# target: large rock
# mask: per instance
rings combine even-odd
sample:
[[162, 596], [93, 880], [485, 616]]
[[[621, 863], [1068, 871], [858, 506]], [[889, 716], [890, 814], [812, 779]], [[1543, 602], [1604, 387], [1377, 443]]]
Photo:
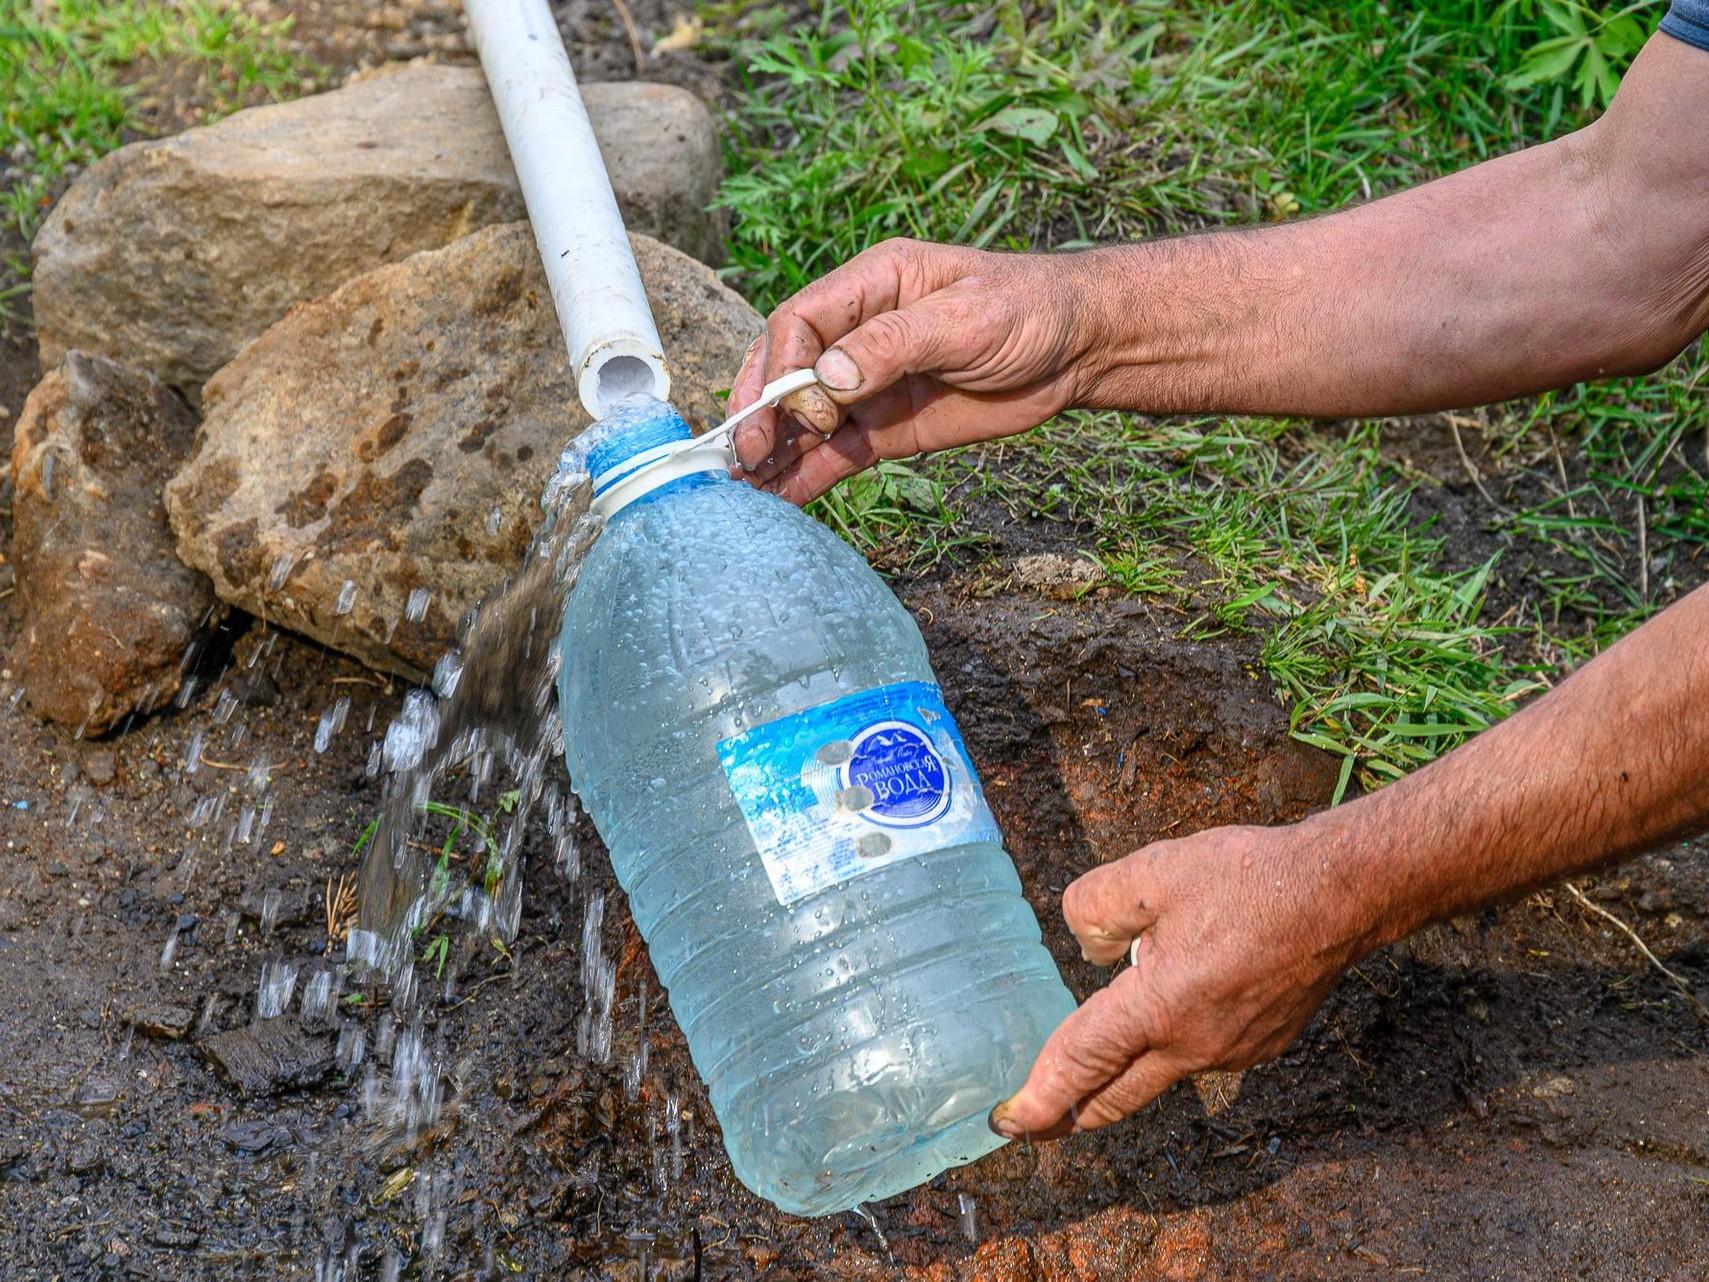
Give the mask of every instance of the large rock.
[[[34, 242], [34, 310], [45, 369], [73, 348], [106, 354], [143, 368], [194, 397], [209, 377], [297, 302], [324, 296], [355, 276], [425, 249], [438, 248], [484, 225], [523, 218], [525, 211], [485, 83], [479, 69], [422, 64], [293, 102], [243, 111], [213, 126], [123, 148], [92, 166], [63, 196]], [[718, 187], [719, 155], [713, 122], [698, 98], [673, 86], [630, 82], [586, 85], [583, 95], [629, 226], [713, 263], [721, 251], [720, 219], [706, 210]]]
[[161, 499], [162, 486], [182, 462], [194, 436], [194, 417], [182, 400], [146, 375], [99, 357], [73, 352], [29, 396], [17, 427], [11, 460], [14, 489], [14, 556], [24, 621], [24, 685], [32, 705], [40, 714], [93, 735], [106, 731], [130, 713], [167, 703], [181, 687], [183, 656], [217, 605], [207, 580], [177, 560]]
[[[419, 680], [445, 650], [464, 611], [518, 566], [540, 515], [539, 499], [562, 445], [587, 426], [529, 229], [516, 224], [489, 229], [358, 278], [323, 300], [300, 306], [248, 347], [206, 386], [205, 417], [190, 461], [166, 489], [167, 504], [182, 559], [210, 575], [221, 598], [379, 667]], [[673, 373], [673, 400], [691, 421], [717, 422], [723, 406], [714, 391], [727, 386], [761, 320], [705, 266], [647, 237], [634, 236], [634, 248]], [[417, 587], [432, 593], [424, 618], [405, 618], [405, 603]]]

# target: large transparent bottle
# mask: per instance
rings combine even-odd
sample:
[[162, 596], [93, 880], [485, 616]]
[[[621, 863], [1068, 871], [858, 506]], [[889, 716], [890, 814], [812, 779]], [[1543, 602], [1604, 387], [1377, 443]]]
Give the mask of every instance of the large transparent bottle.
[[[735, 1173], [752, 1189], [793, 1214], [828, 1214], [900, 1192], [998, 1147], [986, 1114], [1021, 1083], [1046, 1036], [1075, 1006], [1042, 942], [912, 618], [865, 560], [827, 529], [786, 502], [716, 473], [678, 477], [615, 513], [588, 557], [564, 613], [560, 696], [571, 779], [601, 834], [720, 1122]], [[671, 409], [633, 401], [585, 447], [597, 494], [663, 444], [690, 435]]]

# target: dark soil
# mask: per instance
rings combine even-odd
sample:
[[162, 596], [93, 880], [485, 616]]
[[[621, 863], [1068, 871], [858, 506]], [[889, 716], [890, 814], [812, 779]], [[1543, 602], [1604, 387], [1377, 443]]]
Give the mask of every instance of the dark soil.
[[[1673, 499], [1664, 496], [1686, 471], [1686, 446], [1670, 451], [1657, 471], [1652, 488], [1661, 498], [1646, 501], [1643, 534], [1639, 534], [1638, 501], [1607, 464], [1597, 465], [1575, 440], [1548, 427], [1528, 434], [1519, 447], [1486, 436], [1469, 420], [1455, 433], [1455, 415], [1429, 415], [1385, 425], [1381, 449], [1399, 470], [1417, 483], [1411, 502], [1412, 519], [1421, 530], [1442, 541], [1441, 568], [1469, 572], [1499, 553], [1485, 603], [1485, 618], [1520, 627], [1539, 616], [1550, 630], [1568, 636], [1592, 628], [1604, 612], [1617, 613], [1639, 606], [1660, 607], [1709, 580], [1701, 539], [1677, 537]], [[1547, 537], [1525, 528], [1520, 514], [1545, 509], [1558, 516], [1601, 520], [1606, 529]], [[1569, 604], [1556, 600], [1547, 584], [1585, 579], [1583, 590]], [[1574, 551], [1593, 550], [1609, 572], [1598, 578]], [[1635, 454], [1646, 444], [1634, 434], [1628, 442]], [[1558, 662], [1559, 655], [1532, 656], [1545, 663]]]
[[[859, 1220], [801, 1221], [778, 1215], [732, 1180], [700, 1086], [601, 856], [591, 849], [579, 885], [535, 859], [513, 960], [478, 958], [434, 1005], [430, 1031], [446, 1048], [448, 1104], [440, 1126], [403, 1152], [378, 1144], [362, 1113], [359, 1077], [327, 1069], [332, 1034], [308, 1030], [285, 1049], [308, 1085], [249, 1095], [214, 1070], [210, 1042], [250, 1024], [262, 961], [275, 956], [314, 965], [327, 953], [323, 895], [378, 797], [364, 770], [369, 709], [381, 727], [401, 700], [349, 662], [252, 624], [194, 704], [104, 743], [77, 743], [20, 711], [2, 720], [6, 853], [0, 869], [0, 1237], [0, 1277], [304, 1277], [327, 1248], [360, 1242], [372, 1277], [386, 1243], [410, 1252], [424, 1232], [411, 1195], [382, 1198], [415, 1170], [456, 1173], [445, 1253], [451, 1276], [482, 1276], [487, 1259], [530, 1275], [638, 1277], [643, 1257], [666, 1276], [787, 1277], [1359, 1276], [1408, 1266], [1438, 1276], [1687, 1276], [1706, 1239], [1705, 1028], [1627, 945], [1564, 896], [1546, 897], [1435, 931], [1362, 965], [1281, 1063], [1250, 1073], [1234, 1106], [1214, 1117], [1186, 1086], [1128, 1125], [1053, 1146], [1014, 1147], [875, 1209], [889, 1249]], [[1297, 817], [1333, 785], [1329, 764], [1286, 738], [1284, 718], [1242, 650], [1174, 641], [1174, 621], [1121, 598], [1064, 604], [1008, 592], [976, 598], [952, 580], [908, 591], [1063, 973], [1081, 994], [1100, 982], [1064, 936], [1054, 905], [1073, 875], [1153, 837], [1224, 822]], [[1702, 862], [1679, 853], [1640, 861], [1590, 888], [1696, 983], [1709, 982]], [[594, 889], [611, 896], [605, 948], [622, 959], [612, 1062], [588, 1065], [574, 1055], [580, 910]], [[197, 799], [243, 786], [243, 774], [213, 764], [185, 773], [186, 744], [200, 728], [210, 764], [269, 754], [280, 800], [260, 841], [221, 853], [223, 830], [189, 828]], [[659, 1183], [653, 1163], [666, 1093], [675, 1092], [688, 1118], [684, 1177]], [[249, 678], [248, 656], [272, 644], [258, 664], [281, 694], [214, 726], [215, 688]], [[354, 699], [346, 731], [320, 756], [310, 743], [321, 707], [342, 693]], [[645, 1003], [650, 1066], [637, 1100], [625, 1099], [621, 1066], [633, 1054]], [[256, 920], [270, 888], [283, 905], [271, 934]], [[977, 1246], [964, 1236], [958, 1198], [974, 1198]], [[345, 1007], [373, 1039], [386, 1012]], [[16, 617], [4, 615], [0, 641], [16, 641]]]
[[[1053, 1145], [1016, 1145], [873, 1209], [885, 1241], [855, 1216], [806, 1222], [780, 1215], [733, 1181], [700, 1084], [591, 830], [578, 883], [533, 858], [516, 946], [471, 959], [430, 1005], [429, 1035], [444, 1047], [446, 1105], [438, 1125], [410, 1146], [389, 1145], [363, 1118], [361, 1076], [329, 1065], [334, 1033], [289, 1016], [245, 1068], [226, 1049], [250, 1025], [263, 962], [329, 963], [324, 897], [380, 799], [363, 763], [404, 693], [315, 646], [240, 618], [204, 665], [197, 698], [103, 743], [78, 742], [19, 707], [0, 720], [0, 1279], [300, 1277], [357, 1247], [362, 1278], [377, 1277], [388, 1245], [414, 1257], [428, 1227], [416, 1204], [431, 1175], [448, 1177], [442, 1277], [1092, 1279], [1249, 1277], [1698, 1278], [1709, 1249], [1709, 1028], [1619, 933], [1560, 891], [1432, 930], [1359, 966], [1282, 1060], [1248, 1074], [1232, 1105], [1222, 1082], [1179, 1086], [1130, 1123]], [[1292, 741], [1251, 639], [1182, 642], [1179, 616], [1116, 596], [1060, 601], [1020, 592], [1006, 580], [1017, 553], [1074, 545], [1072, 529], [989, 520], [986, 565], [903, 583], [1054, 953], [1079, 994], [1102, 982], [1065, 936], [1056, 904], [1073, 876], [1146, 841], [1215, 824], [1286, 821], [1325, 801], [1335, 779], [1328, 761]], [[1701, 991], [1709, 987], [1709, 872], [1690, 845], [1583, 884]], [[449, 4], [390, 7], [307, 1], [297, 33], [330, 62], [414, 55], [409, 41], [459, 29]], [[603, 944], [620, 962], [614, 1048], [609, 1064], [576, 1057], [582, 910], [596, 890], [609, 896]], [[277, 803], [260, 839], [221, 849], [252, 758], [272, 760]], [[32, 344], [10, 339], [0, 350], [0, 448], [34, 374]], [[629, 46], [603, 5], [569, 6], [618, 75]], [[1484, 530], [1476, 488], [1443, 484], [1428, 499], [1441, 519]], [[656, 1160], [668, 1094], [681, 1099], [686, 1143], [681, 1177]], [[12, 596], [0, 598], [0, 694], [9, 694], [20, 622]], [[322, 755], [311, 746], [320, 711], [341, 695], [353, 699], [345, 730]], [[340, 1021], [375, 1036], [389, 1015], [379, 1000], [341, 1005]], [[229, 793], [226, 823], [192, 828], [197, 801]], [[650, 1067], [631, 1101], [622, 1070], [644, 1035]], [[216, 726], [217, 692], [245, 686], [251, 702]], [[632, 4], [645, 30], [669, 30], [664, 5]], [[208, 764], [186, 772], [188, 745], [200, 731]], [[261, 927], [269, 890], [279, 892], [276, 923]]]

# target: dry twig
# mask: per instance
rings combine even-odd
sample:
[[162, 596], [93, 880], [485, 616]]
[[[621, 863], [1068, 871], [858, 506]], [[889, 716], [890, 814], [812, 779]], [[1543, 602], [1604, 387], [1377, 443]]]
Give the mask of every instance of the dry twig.
[[1575, 884], [1569, 882], [1564, 885], [1582, 907], [1603, 918], [1627, 936], [1649, 962], [1678, 989], [1680, 993], [1692, 1003], [1703, 1017], [1709, 1018], [1709, 1008], [1695, 994], [1686, 980], [1663, 963], [1631, 926], [1613, 913], [1590, 900]]
[[1455, 414], [1444, 414], [1444, 419], [1450, 426], [1458, 455], [1467, 474], [1482, 497], [1493, 507], [1499, 510], [1505, 510], [1502, 504], [1496, 501], [1485, 486], [1478, 470], [1472, 461], [1464, 446], [1460, 429], [1462, 422], [1468, 426], [1477, 427], [1482, 431], [1482, 426], [1474, 421]]
[[349, 873], [340, 873], [335, 883], [329, 875], [324, 895], [325, 917], [329, 950], [334, 943], [344, 942], [355, 920], [357, 908], [355, 876]]
[[645, 56], [642, 49], [638, 31], [631, 13], [625, 0], [612, 0], [613, 5], [623, 25], [631, 50], [638, 76], [644, 76], [645, 68]]
[[1645, 497], [1639, 494], [1637, 501], [1637, 530], [1638, 542], [1640, 599], [1646, 603], [1649, 599], [1649, 563], [1647, 533], [1647, 515]]
[[339, 676], [331, 679], [331, 684], [353, 684], [370, 685], [389, 695], [392, 688], [390, 678], [383, 680], [371, 674], [356, 676]]

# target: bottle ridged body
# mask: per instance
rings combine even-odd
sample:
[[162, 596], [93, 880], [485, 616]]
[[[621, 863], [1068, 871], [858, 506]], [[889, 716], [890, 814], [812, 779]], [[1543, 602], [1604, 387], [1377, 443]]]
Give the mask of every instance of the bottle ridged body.
[[706, 476], [676, 482], [615, 516], [584, 564], [565, 614], [560, 691], [571, 779], [599, 830], [710, 1097], [738, 1177], [788, 1212], [823, 1215], [901, 1191], [998, 1146], [984, 1119], [991, 1106], [1019, 1085], [1048, 1032], [1073, 1008], [1006, 853], [990, 840], [948, 847], [873, 869], [787, 906], [780, 903], [718, 755], [719, 741], [864, 690], [934, 679], [915, 622], [864, 560], [826, 528], [782, 501], [738, 483]]

